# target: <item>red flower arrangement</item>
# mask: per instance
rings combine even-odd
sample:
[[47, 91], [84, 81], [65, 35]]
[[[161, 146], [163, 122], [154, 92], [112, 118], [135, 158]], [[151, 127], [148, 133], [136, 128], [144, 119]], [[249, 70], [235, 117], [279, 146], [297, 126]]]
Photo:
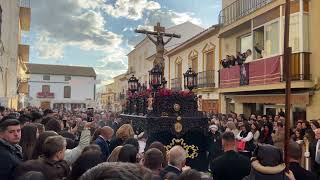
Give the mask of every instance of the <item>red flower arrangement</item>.
[[179, 91], [179, 94], [183, 97], [189, 97], [193, 96], [193, 92], [188, 90], [184, 90], [186, 91]]
[[171, 89], [165, 88], [163, 88], [159, 90], [159, 96], [165, 96], [165, 97], [173, 95], [172, 94], [172, 93]]

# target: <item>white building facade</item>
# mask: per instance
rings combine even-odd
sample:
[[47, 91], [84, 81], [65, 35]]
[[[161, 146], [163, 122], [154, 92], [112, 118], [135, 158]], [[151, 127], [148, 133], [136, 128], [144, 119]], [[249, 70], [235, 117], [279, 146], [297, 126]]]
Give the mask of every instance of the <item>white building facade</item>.
[[48, 65], [32, 64], [28, 64], [29, 74], [29, 105], [39, 107], [46, 108], [65, 109], [69, 110], [77, 108], [87, 108], [94, 107], [95, 100], [96, 76], [94, 69], [90, 67], [63, 66], [57, 65]]

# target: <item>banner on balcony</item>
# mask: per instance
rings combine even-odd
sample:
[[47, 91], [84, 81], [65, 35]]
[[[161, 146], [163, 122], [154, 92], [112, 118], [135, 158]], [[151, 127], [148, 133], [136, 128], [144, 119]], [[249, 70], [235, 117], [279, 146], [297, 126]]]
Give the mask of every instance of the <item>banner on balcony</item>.
[[228, 68], [224, 68], [220, 70], [220, 86], [221, 88], [225, 88], [238, 87], [240, 82], [240, 66], [235, 66]]
[[249, 63], [249, 79], [250, 85], [263, 85], [280, 82], [280, 56], [277, 56], [273, 57]]
[[247, 85], [249, 85], [249, 65], [247, 62], [246, 64], [242, 64], [240, 67], [240, 86]]

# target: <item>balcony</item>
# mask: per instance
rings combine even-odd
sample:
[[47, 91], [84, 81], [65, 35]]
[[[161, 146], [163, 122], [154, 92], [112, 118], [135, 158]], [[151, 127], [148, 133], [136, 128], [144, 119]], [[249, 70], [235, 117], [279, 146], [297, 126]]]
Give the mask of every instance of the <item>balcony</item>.
[[[262, 59], [246, 63], [242, 66], [235, 66], [228, 68], [224, 68], [220, 70], [219, 74], [219, 78], [220, 88], [234, 88], [243, 86], [267, 85], [272, 84], [279, 83], [284, 81], [282, 68], [283, 64], [281, 56], [276, 56], [268, 58]], [[310, 67], [310, 62], [309, 53], [303, 53], [293, 53], [291, 56], [291, 60], [292, 64], [291, 69], [292, 81], [306, 81], [311, 80]]]
[[175, 79], [171, 79], [171, 89], [174, 91], [178, 91], [182, 90], [182, 78], [173, 78]]
[[210, 71], [206, 71], [198, 73], [198, 88], [202, 88], [215, 87], [214, 76], [215, 71], [213, 70], [208, 70]]
[[54, 98], [54, 93], [50, 92], [38, 92], [37, 94], [37, 98]]
[[221, 10], [219, 14], [219, 24], [223, 25], [224, 26], [228, 25], [236, 21], [261, 8], [275, 0], [238, 0]]
[[18, 57], [19, 55], [24, 63], [30, 62], [29, 61], [29, 45], [19, 44], [18, 47]]
[[19, 16], [21, 29], [24, 31], [29, 31], [30, 29], [31, 15], [30, 0], [20, 0], [20, 9]]

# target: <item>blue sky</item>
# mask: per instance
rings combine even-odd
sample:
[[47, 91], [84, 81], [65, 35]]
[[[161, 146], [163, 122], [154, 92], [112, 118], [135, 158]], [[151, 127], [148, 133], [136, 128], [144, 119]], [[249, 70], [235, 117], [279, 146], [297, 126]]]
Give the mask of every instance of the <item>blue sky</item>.
[[217, 23], [218, 19], [218, 15], [221, 8], [221, 0], [30, 0], [32, 9], [31, 32], [27, 33], [25, 39], [31, 46], [30, 63], [75, 65], [88, 66], [94, 67], [98, 76], [104, 83], [112, 81], [112, 77], [125, 72], [127, 67], [127, 53], [131, 51], [134, 45], [144, 37], [136, 34], [132, 31], [136, 28], [151, 28], [157, 21], [166, 26], [171, 26], [182, 23], [186, 21], [190, 21], [205, 28]]

